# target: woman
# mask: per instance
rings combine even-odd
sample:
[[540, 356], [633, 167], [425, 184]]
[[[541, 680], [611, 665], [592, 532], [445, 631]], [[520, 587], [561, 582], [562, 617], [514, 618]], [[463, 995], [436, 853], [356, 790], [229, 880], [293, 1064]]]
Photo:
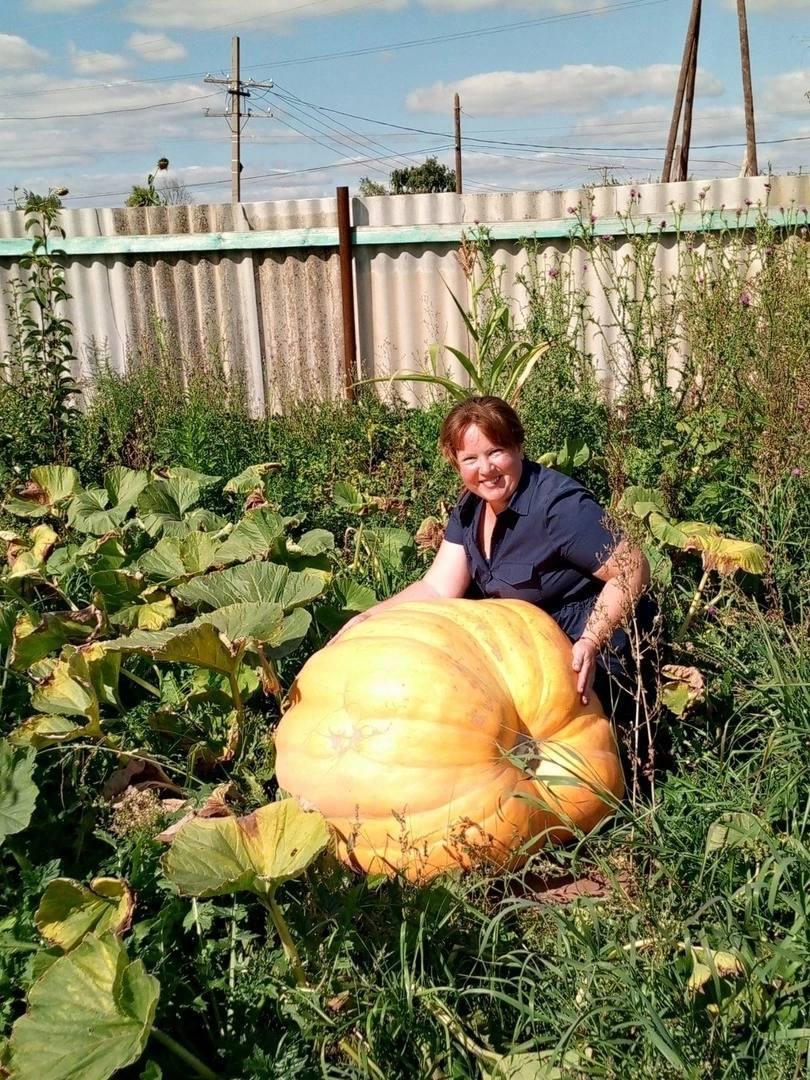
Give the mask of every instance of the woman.
[[594, 682], [605, 707], [615, 704], [614, 713], [635, 710], [633, 649], [622, 625], [632, 612], [648, 628], [656, 607], [643, 594], [649, 583], [649, 565], [643, 553], [607, 529], [603, 511], [589, 492], [575, 480], [524, 458], [524, 429], [514, 409], [500, 398], [472, 396], [453, 407], [442, 425], [439, 448], [458, 472], [465, 489], [454, 508], [443, 541], [432, 564], [421, 579], [350, 621], [347, 626], [373, 616], [376, 612], [407, 601], [460, 597], [503, 597], [523, 599], [537, 605], [550, 614], [572, 640], [572, 665], [583, 704], [587, 704]]

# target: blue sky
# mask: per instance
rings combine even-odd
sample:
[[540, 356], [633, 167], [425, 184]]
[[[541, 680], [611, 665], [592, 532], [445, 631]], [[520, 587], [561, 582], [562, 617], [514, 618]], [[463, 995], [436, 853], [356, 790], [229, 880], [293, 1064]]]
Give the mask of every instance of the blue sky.
[[[239, 0], [4, 0], [0, 28], [0, 202], [10, 199], [12, 187], [38, 190], [66, 186], [68, 207], [120, 205], [132, 184], [142, 182], [159, 156], [170, 158], [170, 186], [183, 185], [196, 203], [229, 201], [230, 142], [226, 119], [203, 114], [225, 110], [224, 91], [203, 81], [206, 72], [221, 77], [230, 69], [231, 35], [240, 34], [243, 77], [274, 83], [274, 90], [253, 93], [242, 147], [244, 200], [315, 197], [332, 194], [337, 183], [355, 187], [363, 174], [384, 182], [391, 169], [423, 160], [428, 151], [451, 165], [452, 98], [459, 91], [463, 112], [465, 191], [524, 190], [577, 186], [597, 180], [603, 167], [627, 183], [658, 175], [660, 169], [691, 0]], [[810, 166], [810, 0], [747, 0], [760, 166], [780, 173]], [[744, 136], [735, 0], [704, 0], [692, 158], [693, 174], [702, 178], [737, 175], [742, 155]]]

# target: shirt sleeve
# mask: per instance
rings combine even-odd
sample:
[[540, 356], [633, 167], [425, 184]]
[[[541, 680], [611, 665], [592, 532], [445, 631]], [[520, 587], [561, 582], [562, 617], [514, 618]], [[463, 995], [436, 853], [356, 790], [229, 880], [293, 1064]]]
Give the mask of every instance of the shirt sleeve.
[[572, 481], [557, 491], [548, 505], [546, 525], [550, 539], [562, 557], [582, 571], [592, 574], [606, 563], [624, 536], [617, 530], [611, 529], [604, 510], [584, 487]]
[[461, 521], [460, 508], [460, 502], [457, 502], [450, 515], [444, 536], [445, 540], [452, 543], [463, 544], [464, 540], [464, 528]]

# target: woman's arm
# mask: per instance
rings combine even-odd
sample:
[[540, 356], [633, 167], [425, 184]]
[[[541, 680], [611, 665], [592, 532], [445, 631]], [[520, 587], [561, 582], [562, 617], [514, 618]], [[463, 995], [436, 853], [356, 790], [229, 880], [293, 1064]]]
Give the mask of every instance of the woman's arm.
[[578, 674], [577, 689], [583, 704], [587, 704], [596, 666], [596, 654], [610, 639], [614, 631], [634, 609], [637, 601], [650, 583], [650, 570], [648, 560], [641, 550], [632, 546], [626, 541], [622, 541], [607, 562], [592, 575], [605, 583], [599, 595], [590, 616], [579, 640], [574, 643], [572, 665]]
[[409, 601], [463, 597], [471, 581], [466, 554], [463, 545], [443, 541], [431, 565], [423, 577], [392, 596], [355, 616], [344, 625], [332, 641], [350, 627], [382, 611]]

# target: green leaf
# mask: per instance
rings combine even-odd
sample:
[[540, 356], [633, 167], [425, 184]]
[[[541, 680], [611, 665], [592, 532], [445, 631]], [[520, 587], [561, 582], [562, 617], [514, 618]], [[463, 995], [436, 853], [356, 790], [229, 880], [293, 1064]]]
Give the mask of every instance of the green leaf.
[[231, 563], [271, 557], [276, 553], [284, 554], [285, 523], [283, 517], [266, 507], [261, 507], [247, 512], [219, 548], [216, 555], [216, 565], [226, 566]]
[[341, 509], [354, 512], [358, 512], [363, 509], [366, 504], [366, 500], [363, 494], [356, 487], [345, 481], [337, 481], [334, 487], [333, 494], [335, 505]]
[[632, 512], [642, 519], [653, 510], [667, 518], [669, 515], [663, 494], [657, 489], [638, 486], [632, 486], [625, 489], [620, 500], [619, 506]]
[[59, 946], [66, 952], [72, 949], [90, 932], [100, 935], [107, 930], [118, 935], [130, 926], [135, 902], [131, 891], [124, 880], [110, 877], [100, 877], [92, 880], [89, 887], [69, 878], [56, 878], [48, 883], [37, 910], [34, 921], [40, 934], [48, 941]]
[[370, 555], [379, 559], [382, 564], [388, 568], [398, 570], [403, 568], [407, 557], [413, 553], [414, 548], [412, 538], [406, 530], [397, 528], [365, 528], [362, 534], [363, 540]]
[[563, 1080], [580, 1074], [577, 1066], [582, 1066], [582, 1059], [578, 1052], [571, 1050], [564, 1052], [561, 1059], [561, 1068], [552, 1063], [557, 1056], [554, 1051], [548, 1051], [506, 1054], [497, 1061], [490, 1075], [491, 1080]]
[[104, 486], [109, 496], [111, 504], [121, 510], [129, 511], [136, 505], [139, 496], [149, 483], [149, 476], [147, 472], [140, 470], [134, 470], [118, 465], [109, 469], [104, 478]]
[[159, 535], [167, 522], [182, 523], [184, 516], [197, 505], [202, 495], [202, 486], [193, 480], [177, 477], [170, 479], [157, 479], [152, 481], [142, 490], [137, 500], [137, 511], [145, 529], [151, 535]]
[[97, 536], [101, 536], [118, 528], [126, 517], [129, 508], [109, 507], [109, 493], [104, 488], [92, 488], [79, 493], [72, 500], [68, 510], [68, 524], [76, 530]]
[[686, 535], [685, 549], [701, 551], [704, 570], [715, 570], [723, 576], [730, 575], [740, 570], [751, 574], [760, 575], [764, 573], [766, 568], [766, 557], [764, 548], [758, 544], [723, 536], [714, 527], [698, 522], [681, 522], [679, 527]]
[[265, 806], [245, 817], [194, 818], [180, 829], [163, 861], [165, 876], [185, 895], [205, 897], [248, 891], [269, 896], [284, 882], [300, 875], [327, 846], [329, 833], [325, 820], [319, 813], [304, 811], [295, 799], [286, 799]]
[[134, 603], [147, 586], [146, 579], [142, 573], [130, 570], [101, 570], [90, 574], [90, 585], [100, 597], [106, 611], [115, 612]]
[[307, 603], [324, 593], [325, 583], [321, 574], [309, 571], [295, 572], [282, 565], [263, 562], [253, 562], [200, 576], [174, 588], [173, 593], [185, 605], [195, 607], [221, 608], [230, 604], [244, 602], [263, 602], [280, 604], [286, 612]]
[[220, 534], [228, 525], [228, 520], [204, 508], [196, 508], [181, 520], [166, 520], [163, 525], [163, 535], [169, 537], [183, 538], [193, 533], [199, 532], [213, 534]]
[[223, 490], [225, 494], [247, 495], [258, 487], [263, 487], [264, 477], [270, 473], [280, 471], [283, 467], [281, 463], [275, 462], [266, 462], [249, 466], [239, 474], [228, 481]]
[[218, 486], [222, 481], [222, 477], [217, 475], [207, 474], [181, 466], [172, 466], [158, 471], [169, 481], [182, 481], [198, 485], [203, 490]]
[[15, 494], [10, 497], [3, 506], [7, 511], [17, 516], [32, 517], [40, 517], [55, 511], [81, 489], [77, 471], [71, 467], [54, 465], [36, 467], [31, 470], [29, 482]]
[[275, 642], [283, 639], [284, 629], [283, 611], [279, 605], [267, 603], [236, 603], [199, 617], [191, 622], [152, 632], [137, 630], [128, 636], [103, 642], [107, 652], [141, 652], [157, 661], [190, 663], [229, 675], [235, 672], [239, 666], [244, 648], [255, 642]]
[[297, 542], [287, 541], [287, 551], [295, 556], [316, 557], [334, 552], [335, 548], [335, 540], [332, 533], [323, 529], [313, 529], [303, 534]]
[[686, 536], [678, 526], [673, 524], [660, 513], [653, 511], [647, 516], [647, 524], [653, 536], [667, 545], [683, 550], [687, 540]]
[[721, 815], [708, 829], [705, 847], [705, 856], [723, 851], [747, 848], [755, 850], [768, 835], [768, 831], [761, 821], [753, 814], [745, 811], [730, 811]]
[[14, 1024], [11, 1042], [13, 1075], [18, 1080], [104, 1080], [137, 1060], [143, 1052], [151, 1030], [159, 993], [159, 982], [147, 973], [140, 960], [129, 961], [123, 945], [114, 935], [107, 933], [100, 937], [89, 935], [73, 950], [55, 961], [34, 984], [29, 992], [27, 1013]]
[[328, 630], [335, 632], [356, 614], [366, 610], [377, 603], [376, 594], [367, 586], [361, 585], [352, 579], [334, 580], [327, 598], [328, 602], [317, 609], [316, 616], [318, 622]]
[[144, 553], [138, 561], [137, 568], [150, 580], [163, 583], [174, 582], [203, 572], [215, 564], [218, 542], [207, 533], [199, 532], [192, 532], [183, 538], [165, 537], [158, 541], [153, 549]]
[[13, 746], [4, 740], [0, 742], [0, 843], [8, 836], [16, 834], [28, 826], [34, 810], [38, 793], [38, 789], [33, 780], [35, 753], [31, 748]]

